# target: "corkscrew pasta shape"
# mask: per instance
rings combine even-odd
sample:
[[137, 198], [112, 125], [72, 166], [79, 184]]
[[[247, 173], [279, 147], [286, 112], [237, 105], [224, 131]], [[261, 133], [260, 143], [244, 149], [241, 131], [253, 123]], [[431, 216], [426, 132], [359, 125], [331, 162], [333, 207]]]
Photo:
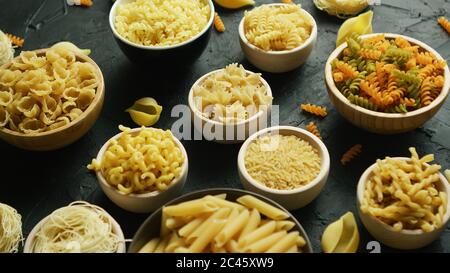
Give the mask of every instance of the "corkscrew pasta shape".
[[311, 114], [321, 117], [326, 117], [327, 115], [327, 111], [325, 107], [312, 104], [301, 104], [300, 107], [302, 110]]
[[6, 35], [10, 40], [14, 46], [20, 47], [24, 47], [23, 46], [25, 40], [24, 39], [14, 35], [7, 33], [6, 34]]
[[322, 139], [322, 138], [317, 126], [314, 122], [310, 122], [306, 127], [307, 130], [316, 136], [320, 139]]
[[217, 31], [223, 33], [221, 32], [225, 32], [226, 28], [221, 18], [217, 12], [215, 12], [214, 17], [214, 25]]
[[446, 18], [442, 16], [438, 18], [438, 22], [442, 27], [443, 28], [445, 29], [448, 34], [450, 34], [450, 21]]
[[348, 150], [348, 151], [344, 153], [341, 159], [341, 164], [345, 166], [346, 165], [362, 152], [362, 146], [361, 144], [357, 144], [353, 146]]

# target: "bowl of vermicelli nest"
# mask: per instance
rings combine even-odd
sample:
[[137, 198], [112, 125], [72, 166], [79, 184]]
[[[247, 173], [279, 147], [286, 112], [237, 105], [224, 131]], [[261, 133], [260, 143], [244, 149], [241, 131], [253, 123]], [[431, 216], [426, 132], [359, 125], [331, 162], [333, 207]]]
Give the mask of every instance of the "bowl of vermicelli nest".
[[450, 87], [450, 70], [445, 60], [432, 48], [426, 44], [413, 38], [396, 34], [384, 33], [386, 34], [352, 35], [346, 41], [332, 52], [326, 64], [325, 71], [325, 79], [329, 97], [339, 113], [350, 122], [356, 126], [369, 131], [381, 134], [395, 134], [413, 130], [421, 126], [435, 115], [444, 103], [448, 95]]
[[168, 130], [144, 127], [131, 129], [123, 126], [118, 126], [122, 132], [109, 139], [100, 150], [96, 158], [88, 165], [88, 169], [95, 171], [100, 186], [110, 200], [123, 209], [137, 213], [147, 213], [159, 209], [162, 205], [181, 194], [188, 174], [188, 159], [186, 151], [181, 142]]
[[59, 208], [43, 219], [34, 227], [27, 237], [24, 248], [24, 253], [126, 253], [125, 239], [123, 233], [119, 224], [102, 208], [84, 201], [78, 201], [72, 203], [67, 206]]
[[192, 116], [192, 122], [197, 131], [201, 132], [203, 136], [206, 140], [211, 140], [223, 144], [230, 144], [241, 143], [252, 134], [257, 131], [264, 128], [269, 124], [273, 99], [271, 89], [268, 83], [262, 77], [260, 73], [255, 73], [247, 70], [241, 65], [234, 63], [224, 68], [209, 72], [197, 80], [193, 85], [188, 96], [188, 101]]
[[53, 150], [69, 145], [83, 136], [94, 124], [102, 108], [104, 97], [104, 80], [100, 69], [94, 61], [85, 54], [86, 52], [78, 49], [72, 44], [64, 42], [47, 49], [23, 52], [17, 57], [0, 68], [0, 138], [13, 145], [28, 150]]
[[254, 193], [237, 189], [218, 188], [193, 192], [182, 196], [166, 204], [150, 216], [141, 226], [136, 233], [127, 252], [136, 253], [239, 253], [312, 253], [311, 244], [307, 235], [299, 222], [285, 209], [274, 201]]
[[446, 179], [440, 172], [441, 165], [430, 163], [435, 159], [432, 154], [420, 157], [414, 147], [409, 149], [412, 157], [388, 157], [379, 160], [365, 171], [359, 181], [357, 189], [357, 204], [362, 222], [371, 235], [377, 240], [391, 247], [401, 249], [415, 249], [423, 247], [435, 241], [445, 229], [450, 217], [450, 205], [448, 198], [450, 187]]

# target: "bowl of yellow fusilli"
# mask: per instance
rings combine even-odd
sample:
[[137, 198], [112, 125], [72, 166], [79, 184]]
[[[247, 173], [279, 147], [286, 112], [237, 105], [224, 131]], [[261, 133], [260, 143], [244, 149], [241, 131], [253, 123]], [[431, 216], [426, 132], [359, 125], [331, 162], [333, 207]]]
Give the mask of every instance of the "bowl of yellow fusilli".
[[426, 44], [413, 38], [396, 34], [384, 33], [386, 34], [370, 34], [361, 36], [353, 35], [347, 38], [347, 42], [335, 49], [331, 54], [326, 64], [325, 71], [325, 80], [330, 99], [340, 114], [357, 127], [379, 134], [394, 134], [414, 130], [422, 125], [436, 114], [448, 96], [450, 85], [450, 70], [444, 59], [432, 48]]
[[300, 5], [292, 4], [275, 3], [262, 5], [246, 13], [239, 25], [239, 34], [241, 47], [247, 59], [255, 66], [263, 71], [275, 73], [281, 73], [293, 70], [303, 64], [307, 59], [314, 48], [317, 38], [317, 26], [315, 20], [309, 13], [302, 9]]
[[112, 7], [109, 16], [109, 24], [117, 43], [125, 55], [132, 61], [136, 63], [146, 65], [157, 62], [159, 66], [166, 64], [171, 65], [174, 61], [178, 64], [188, 64], [196, 60], [202, 53], [209, 42], [214, 16], [214, 6], [211, 0], [168, 0], [164, 1], [156, 0], [117, 0]]

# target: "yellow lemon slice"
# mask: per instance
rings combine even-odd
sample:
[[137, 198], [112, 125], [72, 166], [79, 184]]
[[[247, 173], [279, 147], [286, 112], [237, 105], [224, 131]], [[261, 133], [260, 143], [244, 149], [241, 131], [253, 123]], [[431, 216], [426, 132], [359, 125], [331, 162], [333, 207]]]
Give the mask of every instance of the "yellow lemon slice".
[[130, 116], [135, 123], [140, 126], [151, 126], [155, 124], [159, 119], [163, 108], [152, 98], [147, 97], [137, 100], [134, 105], [126, 110], [130, 115]]
[[360, 34], [360, 35], [373, 33], [372, 27], [373, 11], [368, 11], [363, 13], [356, 17], [348, 19], [342, 24], [339, 30], [337, 35], [336, 46], [337, 47], [346, 41], [347, 37], [354, 33]]
[[347, 212], [338, 220], [329, 225], [325, 230], [322, 236], [321, 245], [322, 243], [322, 248], [325, 253], [354, 253], [357, 251], [359, 243], [359, 234], [356, 221], [352, 212]]
[[254, 5], [256, 1], [252, 0], [214, 0], [215, 3], [225, 8], [232, 9], [237, 9], [245, 6]]
[[83, 54], [87, 56], [88, 55], [92, 52], [91, 51], [90, 49], [81, 49], [72, 43], [71, 42], [63, 41], [64, 42], [60, 42], [52, 46], [51, 48], [55, 49], [60, 48], [74, 52], [74, 53]]

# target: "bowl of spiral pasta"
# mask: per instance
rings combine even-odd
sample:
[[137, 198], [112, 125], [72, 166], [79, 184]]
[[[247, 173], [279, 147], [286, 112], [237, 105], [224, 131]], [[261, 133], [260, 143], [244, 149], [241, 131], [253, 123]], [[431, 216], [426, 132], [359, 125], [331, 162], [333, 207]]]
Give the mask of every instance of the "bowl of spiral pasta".
[[79, 139], [93, 126], [99, 115], [102, 108], [104, 97], [104, 80], [100, 69], [95, 62], [82, 51], [71, 44], [66, 42], [57, 44], [50, 48], [31, 51], [24, 51], [17, 57], [10, 62], [0, 67], [0, 138], [13, 145], [28, 150], [54, 150], [68, 145]]
[[375, 239], [393, 248], [402, 249], [415, 249], [423, 247], [433, 242], [445, 229], [450, 217], [450, 205], [448, 198], [450, 187], [446, 179], [440, 172], [441, 165], [431, 163], [435, 156], [431, 154], [420, 157], [415, 148], [409, 148], [412, 157], [387, 157], [382, 160], [380, 159], [366, 170], [360, 178], [357, 188], [357, 205], [362, 223]]
[[309, 253], [313, 252], [308, 236], [296, 218], [280, 205], [269, 199], [254, 193], [239, 189], [215, 188], [188, 193], [168, 203], [148, 217], [135, 234], [128, 251], [132, 253], [303, 253]]
[[154, 211], [170, 200], [178, 196], [181, 192], [186, 181], [188, 170], [188, 159], [186, 151], [180, 141], [168, 130], [144, 127], [131, 129], [120, 125], [119, 128], [122, 132], [116, 135], [106, 142], [100, 150], [97, 156], [86, 168], [95, 171], [100, 186], [110, 200], [123, 209], [137, 213], [146, 213]]
[[385, 134], [393, 134], [411, 131], [421, 126], [436, 114], [448, 96], [450, 88], [450, 70], [444, 59], [432, 48], [426, 44], [413, 38], [401, 35], [387, 33], [381, 34], [377, 33], [360, 36], [354, 34], [347, 38], [347, 42], [335, 49], [328, 59], [325, 69], [325, 79], [330, 99], [340, 114], [350, 122], [356, 126], [374, 133]]
[[257, 131], [266, 127], [270, 119], [272, 104], [272, 92], [270, 86], [261, 76], [261, 74], [252, 72], [247, 70], [241, 65], [234, 63], [222, 69], [215, 70], [203, 76], [194, 83], [187, 98], [192, 115], [192, 121], [197, 131], [202, 133], [203, 137], [207, 140], [212, 140], [224, 144], [242, 143], [249, 136]]
[[276, 3], [272, 4], [264, 4], [246, 12], [239, 25], [239, 34], [241, 47], [247, 59], [256, 67], [266, 72], [281, 73], [291, 71], [305, 63], [314, 48], [317, 38], [317, 25], [313, 17], [298, 4], [291, 4]]
[[111, 9], [109, 16], [109, 24], [115, 39], [124, 54], [132, 61], [139, 64], [148, 65], [158, 60], [158, 66], [175, 62], [180, 65], [192, 63], [201, 55], [209, 42], [214, 16], [214, 6], [211, 0], [116, 0]]

